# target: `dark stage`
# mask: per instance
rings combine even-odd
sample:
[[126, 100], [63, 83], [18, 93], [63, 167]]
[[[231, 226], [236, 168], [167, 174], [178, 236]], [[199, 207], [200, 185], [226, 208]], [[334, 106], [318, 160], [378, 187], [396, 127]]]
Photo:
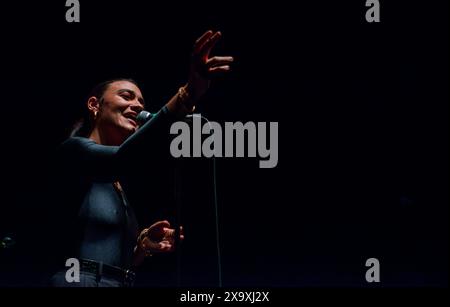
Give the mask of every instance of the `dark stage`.
[[[50, 228], [51, 221], [59, 218], [46, 206], [58, 178], [53, 177], [52, 158], [57, 147], [68, 135], [72, 124], [80, 116], [86, 96], [94, 85], [103, 80], [119, 77], [133, 78], [140, 84], [149, 112], [158, 111], [187, 79], [191, 49], [195, 40], [208, 29], [220, 30], [223, 35], [212, 55], [232, 55], [235, 59], [230, 74], [215, 79], [195, 111], [216, 122], [278, 122], [278, 165], [273, 168], [259, 168], [259, 158], [216, 158], [216, 183], [223, 287], [448, 287], [449, 79], [449, 10], [447, 1], [381, 1], [381, 23], [367, 23], [365, 1], [251, 1], [175, 1], [131, 1], [80, 1], [80, 23], [66, 23], [64, 1], [55, 2], [35, 1], [2, 4], [0, 23], [2, 40], [2, 118], [1, 122], [2, 176], [0, 210], [0, 239], [7, 236], [15, 239], [14, 247], [0, 249], [0, 287], [42, 287], [48, 273], [46, 250], [49, 232], [63, 230]], [[181, 193], [181, 212], [176, 209], [173, 162], [134, 160], [132, 167], [141, 168], [142, 172], [128, 192], [142, 227], [162, 218], [175, 222], [179, 213], [187, 235], [179, 254], [159, 255], [149, 258], [138, 273], [137, 287], [218, 287], [218, 275], [212, 158], [184, 158], [180, 163]], [[378, 258], [381, 268], [380, 283], [368, 283], [365, 278], [368, 258]]]

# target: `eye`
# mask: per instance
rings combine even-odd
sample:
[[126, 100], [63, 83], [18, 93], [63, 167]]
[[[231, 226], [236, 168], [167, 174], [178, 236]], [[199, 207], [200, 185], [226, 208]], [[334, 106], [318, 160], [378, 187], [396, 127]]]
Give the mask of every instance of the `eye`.
[[125, 93], [121, 93], [120, 96], [126, 100], [130, 100], [132, 99], [132, 95], [130, 93], [124, 92]]

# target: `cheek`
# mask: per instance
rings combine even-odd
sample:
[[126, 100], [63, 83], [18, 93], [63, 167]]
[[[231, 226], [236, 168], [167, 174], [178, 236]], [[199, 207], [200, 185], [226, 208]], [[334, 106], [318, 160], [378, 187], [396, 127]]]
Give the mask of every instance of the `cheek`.
[[108, 117], [116, 119], [126, 110], [127, 106], [126, 104], [117, 103], [113, 103], [115, 104], [111, 104], [106, 106], [105, 105], [103, 110], [105, 116]]
[[112, 105], [111, 106], [111, 110], [116, 113], [120, 113], [124, 112], [127, 108], [128, 107], [128, 103], [122, 102], [117, 102]]

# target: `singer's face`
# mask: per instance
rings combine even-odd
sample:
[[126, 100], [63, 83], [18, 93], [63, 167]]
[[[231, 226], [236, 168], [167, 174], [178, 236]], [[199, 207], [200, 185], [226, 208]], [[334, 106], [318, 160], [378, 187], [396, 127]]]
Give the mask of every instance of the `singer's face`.
[[135, 132], [138, 127], [136, 120], [136, 116], [144, 109], [144, 100], [140, 89], [133, 83], [126, 81], [118, 81], [109, 85], [101, 100], [98, 116], [96, 124], [105, 132], [123, 141], [134, 132]]

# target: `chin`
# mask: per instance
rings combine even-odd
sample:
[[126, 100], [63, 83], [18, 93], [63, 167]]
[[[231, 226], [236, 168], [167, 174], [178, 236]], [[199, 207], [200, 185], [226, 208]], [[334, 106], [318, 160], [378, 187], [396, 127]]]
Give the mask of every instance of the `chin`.
[[123, 127], [122, 130], [129, 135], [130, 135], [136, 131], [136, 128], [132, 126], [125, 126], [127, 127]]

